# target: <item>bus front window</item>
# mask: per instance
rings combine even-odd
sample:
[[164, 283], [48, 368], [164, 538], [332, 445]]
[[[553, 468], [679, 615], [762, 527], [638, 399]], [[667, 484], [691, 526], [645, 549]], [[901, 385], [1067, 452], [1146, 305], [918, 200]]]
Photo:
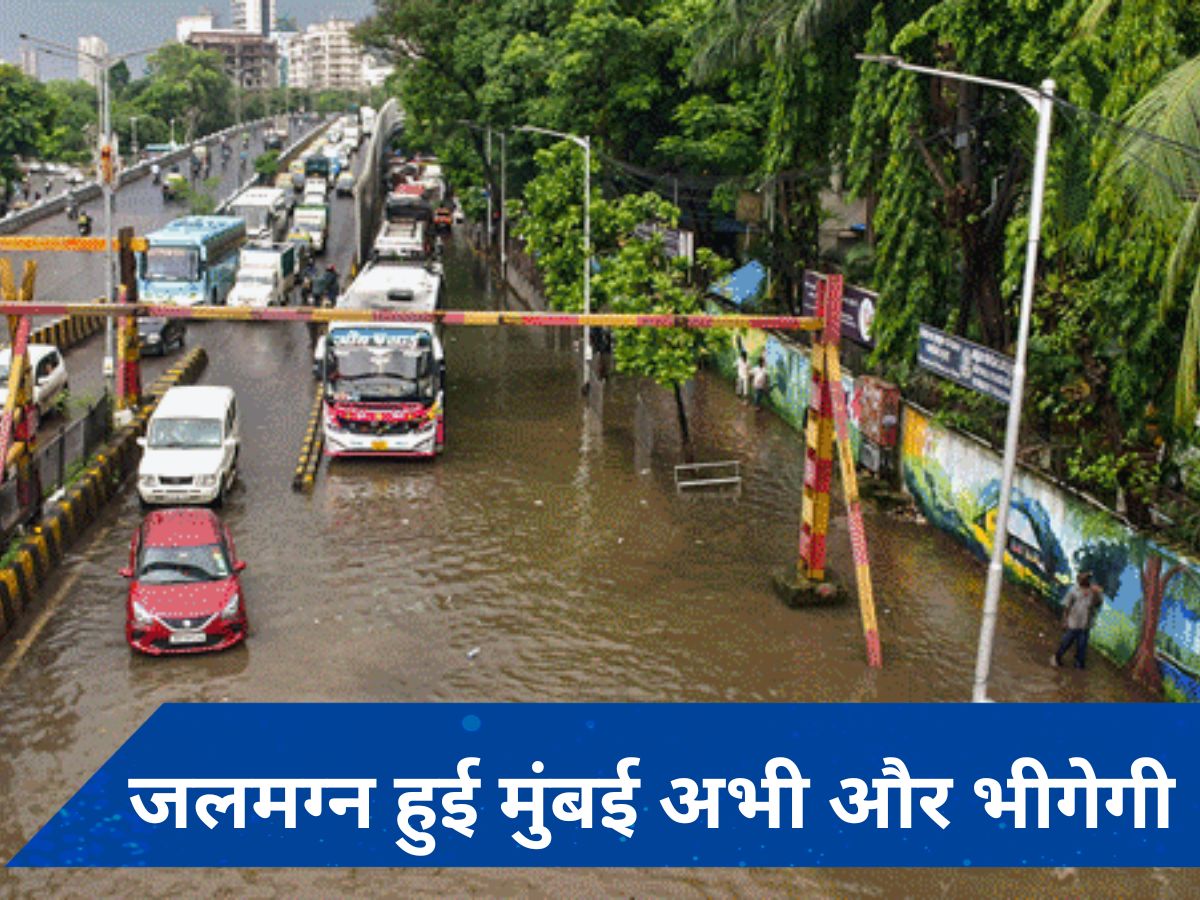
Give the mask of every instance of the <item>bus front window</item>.
[[167, 280], [192, 282], [199, 279], [199, 258], [196, 250], [184, 247], [152, 247], [147, 250], [144, 269], [144, 278], [149, 281]]

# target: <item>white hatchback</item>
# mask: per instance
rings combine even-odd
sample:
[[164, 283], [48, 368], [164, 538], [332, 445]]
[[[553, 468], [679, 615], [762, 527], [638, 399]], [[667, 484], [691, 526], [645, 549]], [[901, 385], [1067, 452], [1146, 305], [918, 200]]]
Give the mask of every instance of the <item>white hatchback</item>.
[[[64, 360], [58, 348], [54, 345], [42, 344], [29, 344], [27, 350], [34, 383], [33, 390], [33, 398], [42, 416], [53, 409], [61, 396], [68, 391], [68, 376]], [[7, 400], [8, 381], [11, 362], [11, 347], [5, 347], [0, 352], [0, 405]]]
[[235, 395], [231, 388], [214, 386], [183, 386], [169, 389], [159, 403], [147, 426], [147, 435], [137, 441], [145, 449], [138, 470], [138, 492], [143, 504], [208, 504], [221, 505], [236, 479], [239, 447], [239, 426]]

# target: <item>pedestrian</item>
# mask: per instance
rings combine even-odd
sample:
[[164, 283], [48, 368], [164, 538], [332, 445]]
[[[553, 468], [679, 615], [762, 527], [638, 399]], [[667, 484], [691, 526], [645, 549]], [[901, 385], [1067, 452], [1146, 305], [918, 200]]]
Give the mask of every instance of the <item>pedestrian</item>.
[[755, 406], [760, 408], [770, 386], [770, 379], [766, 364], [765, 355], [759, 357], [757, 365], [750, 370], [750, 378], [753, 391], [753, 401]]
[[1051, 665], [1057, 667], [1061, 666], [1063, 657], [1071, 646], [1075, 646], [1074, 666], [1080, 669], [1085, 668], [1085, 659], [1089, 632], [1094, 623], [1096, 613], [1103, 602], [1103, 592], [1099, 585], [1094, 584], [1090, 573], [1085, 571], [1078, 574], [1076, 584], [1069, 589], [1064, 597], [1064, 607], [1062, 623], [1066, 630], [1058, 649], [1051, 658]]
[[737, 361], [737, 370], [736, 393], [738, 397], [748, 399], [750, 395], [750, 367], [747, 352], [743, 349], [739, 349], [739, 353]]

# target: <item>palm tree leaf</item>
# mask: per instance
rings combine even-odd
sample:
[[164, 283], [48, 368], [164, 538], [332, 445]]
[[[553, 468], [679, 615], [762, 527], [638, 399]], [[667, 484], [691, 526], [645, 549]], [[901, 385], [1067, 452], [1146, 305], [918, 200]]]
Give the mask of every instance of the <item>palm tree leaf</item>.
[[1192, 426], [1196, 410], [1197, 396], [1197, 368], [1200, 361], [1200, 272], [1198, 272], [1191, 293], [1183, 340], [1178, 361], [1175, 386], [1175, 420], [1178, 427], [1185, 428]]
[[1109, 175], [1117, 178], [1133, 192], [1140, 206], [1153, 216], [1171, 219], [1178, 215], [1183, 201], [1194, 199], [1200, 188], [1200, 57], [1194, 57], [1173, 70], [1135, 105], [1125, 117], [1126, 130], [1111, 161]]

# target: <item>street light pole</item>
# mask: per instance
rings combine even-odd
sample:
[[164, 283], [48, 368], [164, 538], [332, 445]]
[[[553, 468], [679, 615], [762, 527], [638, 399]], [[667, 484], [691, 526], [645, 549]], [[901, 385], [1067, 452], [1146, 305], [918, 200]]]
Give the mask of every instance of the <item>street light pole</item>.
[[138, 152], [137, 127], [138, 116], [130, 116], [132, 134], [131, 139], [132, 143], [131, 152], [132, 159], [136, 162]]
[[492, 127], [486, 126], [486, 150], [485, 155], [489, 178], [487, 197], [487, 212], [486, 245], [490, 255], [492, 243], [493, 193], [493, 186], [490, 180], [492, 169]]
[[[117, 62], [153, 51], [157, 46], [113, 56], [107, 53], [101, 55], [83, 52], [65, 45], [21, 33], [19, 37], [47, 52], [55, 52], [90, 61], [99, 69], [97, 89], [100, 115], [97, 144], [97, 168], [103, 199], [106, 248], [105, 257], [105, 302], [113, 302], [115, 298], [114, 284], [116, 264], [115, 249], [113, 243], [113, 206], [114, 184], [104, 177], [104, 149], [108, 147], [110, 164], [114, 175], [119, 162], [113, 147], [111, 112], [110, 70]], [[103, 373], [109, 397], [115, 397], [115, 334], [113, 317], [106, 317], [105, 338], [105, 354], [103, 362]]]
[[507, 257], [506, 224], [506, 133], [500, 129], [499, 134], [501, 145], [500, 198], [500, 265], [502, 278], [506, 277]]
[[1055, 85], [1052, 79], [1043, 80], [1039, 90], [1013, 83], [909, 64], [895, 57], [858, 55], [859, 60], [878, 63], [921, 74], [1012, 91], [1022, 96], [1039, 113], [1032, 183], [1026, 257], [1022, 287], [1018, 334], [1007, 420], [1001, 482], [993, 542], [986, 583], [972, 696], [973, 702], [989, 702], [987, 691], [1003, 574], [1003, 561], [1008, 542], [1008, 522], [1018, 446], [1034, 285], [1036, 274]]
[[[539, 133], [574, 142], [584, 150], [584, 236], [583, 286], [584, 294], [584, 315], [590, 314], [590, 282], [592, 249], [590, 233], [590, 181], [591, 153], [590, 136], [581, 136], [530, 125], [517, 126], [518, 131]], [[583, 388], [586, 393], [590, 388], [590, 376], [592, 365], [592, 350], [590, 336], [590, 327], [585, 324], [583, 328]]]

